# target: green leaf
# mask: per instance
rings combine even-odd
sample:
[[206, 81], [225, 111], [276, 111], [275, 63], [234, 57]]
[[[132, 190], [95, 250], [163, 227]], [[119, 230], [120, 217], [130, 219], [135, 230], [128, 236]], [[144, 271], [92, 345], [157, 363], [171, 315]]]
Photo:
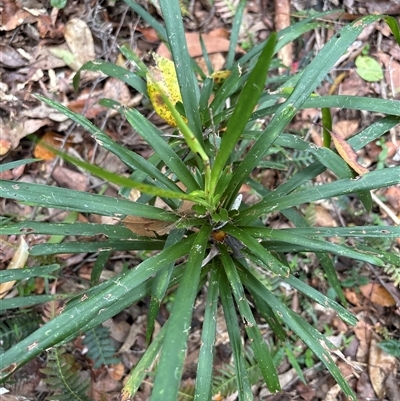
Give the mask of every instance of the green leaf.
[[51, 6], [55, 8], [62, 9], [66, 6], [67, 0], [51, 0]]
[[32, 163], [37, 161], [41, 161], [41, 159], [37, 159], [31, 158], [30, 159], [26, 159], [14, 161], [13, 162], [5, 163], [0, 165], [0, 173], [4, 172], [5, 171], [13, 169], [17, 167]]
[[[335, 64], [343, 53], [354, 41], [366, 26], [374, 22], [380, 18], [379, 16], [368, 16], [344, 27], [340, 32], [340, 38], [337, 34], [328, 42], [305, 69], [293, 91], [289, 97], [276, 111], [274, 116], [255, 144], [251, 148], [244, 159], [235, 172], [228, 189], [224, 192], [230, 197], [229, 203], [233, 201], [232, 199], [237, 193], [240, 187], [250, 174], [258, 163], [265, 155], [274, 141], [280, 134], [318, 85], [322, 82], [326, 75]], [[340, 107], [344, 107], [341, 103]]]
[[[12, 269], [8, 269], [0, 271], [0, 283], [19, 280], [26, 280], [32, 277], [51, 277], [51, 273], [61, 268], [59, 264], [53, 264], [51, 265], [42, 266], [36, 267], [26, 268]], [[2, 301], [1, 300], [0, 305]]]
[[240, 0], [239, 4], [235, 5], [235, 11], [230, 34], [230, 40], [228, 54], [226, 60], [225, 69], [229, 70], [232, 69], [238, 43], [240, 29], [242, 25], [242, 21], [245, 8], [246, 4], [246, 0]]
[[109, 197], [102, 195], [91, 194], [83, 192], [67, 189], [20, 182], [8, 181], [0, 181], [0, 190], [3, 198], [9, 198], [30, 204], [42, 206], [51, 207], [67, 210], [74, 210], [86, 213], [92, 213], [106, 216], [121, 217], [128, 215], [173, 222], [179, 220], [176, 215], [156, 207], [113, 197]]
[[135, 109], [120, 108], [119, 110], [137, 131], [155, 151], [159, 156], [171, 170], [188, 189], [191, 192], [199, 189], [199, 186], [191, 173], [185, 164], [174, 151], [171, 147], [161, 136], [161, 132], [142, 115]]
[[254, 238], [245, 231], [241, 229], [230, 224], [228, 224], [222, 228], [227, 233], [233, 236], [242, 242], [247, 247], [247, 251], [255, 256], [260, 264], [260, 265], [269, 270], [273, 273], [283, 277], [289, 275], [289, 268], [281, 263], [266, 249]]
[[204, 225], [197, 234], [189, 254], [187, 265], [179, 286], [168, 323], [168, 331], [165, 336], [164, 343], [169, 345], [163, 347], [160, 358], [158, 369], [159, 374], [156, 375], [151, 400], [154, 401], [175, 400], [178, 393], [186, 350], [186, 344], [189, 333], [193, 306], [198, 287], [203, 259], [211, 229], [210, 226]]
[[[161, 302], [165, 295], [169, 285], [171, 277], [175, 264], [175, 262], [172, 262], [168, 265], [164, 269], [155, 275], [153, 285], [147, 321], [146, 336], [146, 343], [150, 343], [150, 341], [153, 331], [156, 318], [158, 314]], [[164, 248], [168, 248], [172, 245], [181, 241], [185, 233], [185, 230], [172, 230], [168, 237], [167, 241], [165, 243]]]
[[233, 302], [233, 298], [232, 293], [229, 287], [229, 282], [221, 266], [219, 267], [220, 275], [220, 295], [230, 342], [232, 350], [236, 373], [236, 377], [239, 399], [246, 401], [252, 401], [253, 397], [248, 376], [246, 369], [246, 362], [241, 340], [240, 328], [238, 324], [237, 316], [235, 306]]
[[372, 58], [373, 57], [360, 55], [356, 58], [355, 63], [357, 68], [356, 69], [357, 74], [363, 79], [368, 82], [377, 82], [383, 79], [383, 73], [382, 68], [378, 62]]
[[[44, 325], [32, 334], [7, 351], [2, 356], [2, 363], [4, 367], [11, 365], [15, 368], [39, 354], [44, 350], [70, 337], [74, 338], [79, 333], [97, 325], [118, 313], [131, 303], [135, 301], [134, 296], [139, 294], [142, 298], [146, 292], [137, 294], [134, 290], [164, 267], [166, 263], [174, 261], [186, 254], [188, 248], [190, 248], [194, 240], [194, 235], [147, 259], [134, 269], [113, 278], [89, 290], [78, 298], [70, 302], [62, 313]], [[8, 370], [3, 370], [2, 378], [9, 375]]]
[[109, 328], [101, 325], [99, 325], [94, 328], [86, 331], [83, 343], [88, 349], [87, 356], [94, 361], [93, 369], [97, 369], [104, 365], [108, 365], [120, 363], [120, 359], [116, 355], [116, 349], [115, 349]]
[[214, 347], [216, 332], [218, 300], [218, 292], [219, 274], [215, 264], [211, 270], [209, 282], [203, 325], [201, 340], [201, 345], [199, 353], [196, 380], [196, 384], [194, 397], [194, 401], [209, 401], [212, 396], [211, 392], [212, 388], [212, 384], [214, 355]]
[[[316, 252], [331, 252], [335, 254], [379, 265], [383, 265], [380, 259], [355, 250], [352, 248], [341, 245], [308, 237], [303, 236], [291, 230], [281, 229], [283, 230], [277, 230], [261, 227], [242, 227], [243, 231], [253, 236], [274, 241], [278, 241], [290, 243], [290, 244], [303, 246], [306, 251], [312, 250]], [[262, 245], [268, 247], [268, 240]]]
[[260, 202], [253, 206], [243, 211], [236, 220], [239, 224], [247, 216], [257, 217], [264, 213], [286, 209], [290, 207], [307, 203], [322, 199], [330, 198], [335, 196], [346, 195], [364, 190], [370, 190], [398, 184], [400, 175], [400, 167], [394, 167], [383, 170], [376, 170], [354, 179], [344, 179], [324, 185], [306, 189], [284, 196], [278, 190], [271, 193]]
[[241, 282], [235, 266], [227, 251], [225, 246], [221, 245], [220, 247], [221, 255], [221, 260], [225, 270], [227, 277], [229, 281], [245, 327], [246, 332], [249, 337], [251, 346], [258, 364], [268, 388], [273, 393], [281, 390], [277, 372], [270, 353], [257, 325], [252, 313]]
[[166, 42], [167, 40], [167, 34], [165, 28], [153, 17], [143, 8], [135, 1], [131, 0], [124, 0], [126, 4], [127, 4], [132, 8], [134, 12], [140, 16], [145, 22], [153, 28], [154, 28], [157, 33], [162, 41]]
[[400, 33], [399, 26], [397, 21], [394, 17], [386, 15], [384, 15], [383, 18], [390, 28], [398, 44], [400, 45]]
[[81, 71], [101, 72], [107, 76], [116, 78], [121, 81], [124, 82], [140, 93], [147, 97], [147, 91], [146, 84], [142, 78], [138, 76], [134, 73], [128, 70], [113, 63], [108, 62], [101, 60], [94, 61], [90, 61], [84, 64], [76, 73], [73, 79], [74, 90], [78, 92]]
[[251, 293], [254, 292], [276, 312], [286, 324], [290, 328], [297, 334], [316, 355], [327, 368], [338, 383], [344, 392], [352, 401], [356, 401], [355, 394], [341, 374], [331, 356], [331, 351], [334, 347], [325, 337], [298, 315], [291, 310], [274, 296], [271, 292], [256, 279], [250, 271], [241, 267], [238, 271], [241, 279], [243, 283]]
[[186, 116], [190, 128], [199, 142], [203, 143], [200, 116], [198, 108], [199, 90], [195, 74], [191, 66], [191, 59], [188, 52], [188, 47], [185, 35], [179, 2], [167, 0], [160, 0], [160, 4], [163, 15], [167, 33], [168, 40], [171, 50], [172, 56], [175, 66], [184, 106]]
[[211, 187], [215, 188], [227, 161], [244, 129], [253, 110], [264, 88], [266, 77], [270, 64], [276, 40], [276, 34], [271, 34], [255, 66], [249, 76], [240, 95], [233, 113], [228, 122], [227, 128], [223, 136], [220, 148], [212, 168], [211, 181]]
[[378, 343], [378, 346], [384, 351], [388, 354], [398, 358], [400, 357], [400, 340], [391, 339], [389, 340], [384, 340]]
[[25, 296], [14, 298], [6, 299], [2, 299], [0, 303], [0, 311], [5, 311], [9, 309], [24, 308], [56, 300], [65, 300], [72, 297], [76, 294], [58, 294], [56, 295], [43, 295]]

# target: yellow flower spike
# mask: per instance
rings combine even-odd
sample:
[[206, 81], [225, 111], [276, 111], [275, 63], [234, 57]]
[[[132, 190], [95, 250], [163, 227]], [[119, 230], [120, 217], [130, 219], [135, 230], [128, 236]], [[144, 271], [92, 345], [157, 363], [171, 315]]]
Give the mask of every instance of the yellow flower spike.
[[182, 102], [182, 100], [174, 63], [170, 60], [153, 53], [153, 57], [156, 63], [156, 67], [149, 67], [146, 77], [147, 77], [147, 89], [150, 100], [156, 113], [167, 122], [170, 126], [174, 127], [178, 126], [176, 120], [168, 107], [163, 100], [160, 91], [161, 89], [174, 106], [177, 102]]

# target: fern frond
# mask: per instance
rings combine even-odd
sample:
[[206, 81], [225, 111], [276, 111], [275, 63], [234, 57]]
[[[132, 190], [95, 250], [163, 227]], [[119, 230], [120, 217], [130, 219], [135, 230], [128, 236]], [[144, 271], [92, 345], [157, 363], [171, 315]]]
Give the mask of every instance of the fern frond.
[[13, 345], [17, 343], [26, 337], [33, 332], [39, 327], [40, 319], [39, 315], [35, 311], [31, 310], [27, 312], [18, 312], [14, 314], [0, 319], [0, 350], [4, 351], [8, 349]]
[[184, 384], [180, 387], [178, 395], [178, 401], [188, 401], [193, 400], [194, 396], [195, 386], [193, 381], [189, 380]]
[[[214, 377], [213, 384], [213, 394], [219, 394], [224, 397], [226, 397], [238, 390], [237, 389], [236, 371], [233, 364], [227, 364], [222, 368], [218, 370], [220, 375]], [[263, 378], [259, 367], [250, 349], [246, 349], [245, 355], [247, 360], [247, 367], [246, 369], [250, 384], [252, 386], [259, 382]]]
[[390, 280], [394, 283], [395, 286], [399, 286], [400, 284], [400, 266], [396, 265], [391, 265], [384, 267], [384, 272], [390, 276]]
[[314, 203], [311, 203], [306, 207], [304, 216], [306, 221], [309, 226], [314, 227], [315, 225], [316, 220], [317, 216], [316, 208]]
[[46, 383], [53, 394], [47, 397], [46, 400], [71, 401], [91, 401], [89, 397], [86, 395], [89, 387], [90, 381], [89, 379], [83, 380], [76, 366], [76, 362], [72, 355], [68, 354], [64, 348], [62, 347], [56, 349], [54, 348], [47, 351], [48, 360], [45, 368], [41, 369], [41, 372], [45, 375], [44, 382]]
[[100, 367], [103, 365], [107, 365], [116, 364], [120, 362], [119, 358], [115, 356], [116, 350], [112, 342], [109, 329], [104, 326], [100, 325], [86, 332], [83, 342], [88, 348], [87, 356], [93, 360], [95, 369]]

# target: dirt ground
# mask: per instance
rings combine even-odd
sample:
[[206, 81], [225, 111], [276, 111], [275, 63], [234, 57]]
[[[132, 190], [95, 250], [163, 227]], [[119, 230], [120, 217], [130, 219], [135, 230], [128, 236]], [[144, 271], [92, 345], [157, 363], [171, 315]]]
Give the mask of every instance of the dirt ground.
[[[83, 191], [99, 192], [101, 183], [86, 173], [62, 162], [42, 146], [33, 144], [27, 137], [33, 133], [52, 146], [66, 149], [72, 154], [119, 174], [127, 174], [126, 166], [113, 155], [106, 153], [88, 134], [65, 117], [37, 100], [33, 95], [37, 93], [60, 102], [91, 120], [114, 140], [145, 157], [151, 155], [151, 150], [122, 117], [96, 103], [103, 97], [114, 99], [145, 114], [152, 123], [162, 126], [163, 122], [151, 109], [142, 96], [120, 81], [94, 73], [84, 73], [78, 93], [72, 89], [72, 77], [86, 61], [101, 59], [129, 68], [118, 47], [126, 43], [147, 65], [152, 63], [151, 52], [166, 54], [155, 32], [122, 1], [68, 1], [64, 9], [52, 8], [50, 1], [28, 0], [4, 0], [1, 5], [0, 112], [0, 159], [2, 163], [35, 156], [43, 161], [1, 173], [1, 179], [48, 184]], [[345, 293], [351, 311], [360, 319], [356, 327], [348, 327], [333, 313], [305, 300], [293, 289], [277, 288], [290, 299], [292, 308], [325, 333], [343, 352], [337, 358], [337, 364], [356, 392], [359, 400], [400, 400], [399, 360], [383, 352], [377, 343], [384, 338], [400, 340], [400, 291], [388, 274], [369, 265], [350, 266], [348, 260], [338, 259], [336, 268], [341, 281], [346, 283]], [[244, 53], [254, 45], [266, 39], [271, 31], [283, 29], [311, 11], [344, 8], [343, 12], [326, 17], [326, 26], [307, 33], [299, 41], [282, 49], [279, 55], [283, 63], [294, 72], [303, 67], [342, 26], [360, 16], [375, 13], [391, 14], [399, 20], [400, 4], [392, 1], [323, 1], [256, 0], [247, 2], [237, 53]], [[341, 94], [400, 99], [400, 50], [386, 25], [382, 22], [368, 27], [335, 67], [330, 80], [318, 90], [320, 94]], [[85, 355], [81, 337], [75, 340], [70, 351], [79, 361], [82, 374], [92, 378], [91, 398], [95, 400], [117, 400], [125, 378], [145, 350], [146, 301], [133, 306], [107, 322], [121, 362], [111, 367], [94, 369]], [[182, 1], [182, 8], [190, 53], [201, 65], [201, 49], [197, 35], [201, 33], [215, 70], [223, 70], [234, 12], [239, 0], [200, 0]], [[321, 365], [307, 353], [303, 344], [298, 342], [296, 350], [305, 378], [304, 384], [286, 358], [279, 368], [283, 392], [272, 396], [260, 381], [253, 386], [255, 399], [281, 401], [297, 400], [312, 401], [343, 400], [340, 389]], [[324, 201], [310, 209], [315, 226], [343, 226], [368, 224], [400, 225], [400, 185], [375, 194], [373, 212], [367, 216], [361, 213], [356, 199], [350, 198], [346, 206]], [[11, 392], [0, 396], [0, 400], [44, 400], [49, 393], [41, 371], [46, 361], [37, 358], [22, 368], [15, 377], [16, 382], [2, 385]], [[379, 164], [396, 165], [400, 163], [400, 132], [397, 127], [377, 143], [370, 144], [358, 154], [366, 168]], [[65, 266], [56, 288], [65, 292], [89, 279], [94, 262], [92, 254], [60, 255], [59, 262]], [[199, 302], [195, 310], [182, 385], [182, 399], [189, 399], [183, 393], [190, 394], [195, 378], [204, 303]], [[35, 218], [52, 222], [64, 221], [65, 213], [48, 209], [41, 210], [1, 199], [1, 215], [11, 217], [18, 221]], [[347, 138], [374, 121], [378, 116], [350, 110], [334, 110], [334, 129]], [[384, 77], [380, 82], [366, 82], [357, 74], [354, 61], [364, 50], [383, 67]], [[305, 132], [310, 141], [321, 146], [320, 127], [312, 123], [320, 111], [306, 109], [292, 123], [289, 130]], [[221, 310], [216, 348], [216, 367], [226, 370], [233, 361]], [[326, 291], [326, 283], [311, 256], [308, 262], [301, 261], [298, 268], [302, 277], [317, 290]], [[133, 253], [116, 252], [111, 258], [105, 276], [117, 273], [125, 266], [133, 267], [140, 259]], [[0, 269], [6, 268], [15, 251], [18, 239], [0, 235]], [[265, 186], [272, 188], [283, 179], [281, 172], [266, 170], [259, 173]], [[141, 0], [141, 4], [161, 23], [159, 6], [155, 0]], [[145, 382], [136, 400], [147, 400], [151, 390], [151, 384]], [[159, 325], [168, 317], [168, 301], [161, 308]], [[270, 225], [280, 229], [286, 223], [273, 215]], [[44, 291], [43, 281], [37, 280], [33, 292], [39, 295]], [[30, 244], [46, 242], [49, 236], [30, 237]], [[224, 398], [215, 393], [214, 400], [236, 400], [234, 393]], [[116, 197], [117, 189], [109, 185], [105, 193]], [[399, 239], [389, 246], [400, 251]], [[88, 221], [88, 217], [81, 215], [79, 221]]]

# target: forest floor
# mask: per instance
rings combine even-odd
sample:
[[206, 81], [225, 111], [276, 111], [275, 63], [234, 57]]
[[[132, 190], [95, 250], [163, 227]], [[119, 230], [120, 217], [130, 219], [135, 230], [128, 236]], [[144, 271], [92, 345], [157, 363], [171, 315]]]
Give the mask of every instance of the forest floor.
[[[33, 133], [52, 146], [68, 148], [71, 153], [118, 174], [128, 174], [127, 168], [118, 158], [99, 147], [89, 134], [62, 115], [37, 100], [33, 95], [38, 93], [60, 102], [91, 120], [114, 140], [146, 158], [152, 151], [122, 117], [97, 104], [101, 98], [110, 98], [142, 112], [155, 124], [162, 126], [163, 122], [151, 109], [142, 96], [118, 80], [93, 73], [85, 75], [78, 92], [72, 89], [72, 78], [81, 65], [90, 60], [101, 59], [126, 67], [126, 60], [120, 55], [119, 46], [127, 43], [146, 64], [153, 64], [151, 52], [167, 55], [155, 32], [122, 1], [68, 1], [63, 9], [52, 8], [49, 1], [29, 0], [3, 0], [2, 12], [0, 75], [0, 159], [2, 163], [35, 156], [43, 161], [1, 173], [1, 179], [47, 184], [83, 191], [98, 192], [99, 186], [87, 173], [62, 162], [40, 145], [34, 145], [27, 137]], [[277, 288], [296, 312], [306, 318], [329, 337], [352, 363], [337, 359], [338, 365], [358, 396], [358, 400], [400, 400], [399, 360], [385, 353], [378, 345], [381, 339], [400, 339], [400, 290], [383, 271], [364, 264], [350, 265], [348, 260], [338, 258], [336, 268], [352, 313], [359, 319], [357, 326], [349, 327], [334, 314], [305, 299], [291, 288]], [[343, 57], [323, 87], [319, 88], [320, 93], [393, 98], [400, 92], [400, 50], [387, 26], [382, 22], [368, 27]], [[93, 369], [87, 360], [83, 374], [92, 376], [91, 399], [116, 401], [125, 378], [145, 350], [145, 329], [148, 304], [142, 302], [129, 308], [107, 323], [122, 362], [110, 368]], [[211, 6], [208, 0], [194, 0], [189, 3], [181, 1], [190, 54], [201, 64], [202, 53], [197, 34], [201, 33], [215, 71], [223, 69], [229, 44], [230, 28], [238, 0], [215, 0]], [[343, 400], [339, 387], [302, 343], [297, 343], [296, 354], [306, 382], [301, 380], [286, 358], [278, 368], [283, 392], [271, 396], [261, 381], [253, 386], [256, 399], [279, 401], [299, 400], [310, 401]], [[244, 53], [276, 29], [280, 30], [309, 12], [335, 8], [334, 2], [279, 1], [255, 0], [247, 2], [237, 53]], [[400, 185], [375, 194], [372, 213], [364, 213], [356, 199], [349, 198], [347, 204], [324, 202], [310, 207], [308, 214], [314, 225], [330, 227], [370, 224], [400, 225]], [[356, 2], [341, 13], [326, 17], [326, 26], [304, 34], [302, 38], [283, 50], [279, 56], [293, 72], [306, 64], [342, 26], [360, 16], [375, 13], [391, 14], [399, 19], [400, 5], [389, 1]], [[41, 371], [44, 361], [38, 358], [22, 368], [14, 383], [3, 384], [11, 392], [0, 396], [0, 400], [44, 399], [48, 393]], [[398, 127], [376, 143], [371, 143], [358, 153], [365, 167], [400, 164], [400, 132]], [[56, 289], [68, 291], [88, 281], [94, 263], [93, 254], [60, 255], [59, 261], [64, 267]], [[198, 304], [195, 311], [181, 391], [190, 391], [195, 379], [196, 364], [200, 343], [200, 328], [205, 305]], [[52, 209], [40, 209], [3, 200], [0, 205], [1, 215], [12, 216], [19, 221], [40, 216], [41, 220], [59, 222], [67, 218], [66, 214]], [[333, 110], [334, 129], [347, 138], [370, 124], [376, 116], [353, 110]], [[302, 133], [317, 145], [321, 145], [320, 127], [314, 124], [321, 110], [306, 109], [291, 123], [290, 130]], [[364, 51], [377, 60], [385, 72], [381, 82], [366, 82], [357, 73], [354, 61]], [[321, 270], [310, 255], [310, 260], [299, 260], [299, 276], [315, 288], [326, 293], [327, 285]], [[226, 370], [232, 362], [232, 356], [221, 310], [216, 349], [216, 366]], [[117, 252], [112, 257], [105, 275], [112, 275], [139, 262], [135, 252]], [[19, 238], [0, 236], [0, 269], [6, 268], [16, 249]], [[259, 171], [259, 178], [270, 188], [285, 179], [285, 172], [273, 170]], [[139, 1], [161, 22], [161, 14], [156, 1]], [[145, 382], [136, 399], [147, 400], [151, 390], [151, 384]], [[159, 323], [167, 318], [172, 295], [161, 307]], [[374, 245], [400, 249], [400, 239], [389, 244], [384, 237]], [[30, 245], [48, 241], [48, 236], [35, 235], [28, 238]], [[39, 295], [45, 291], [43, 281], [38, 280], [30, 291]], [[98, 217], [80, 215], [78, 220], [99, 222]], [[278, 216], [270, 224], [280, 229], [285, 223]], [[79, 338], [74, 341], [74, 353], [84, 349]], [[118, 189], [111, 186], [104, 192], [117, 197]], [[224, 399], [234, 401], [238, 395], [234, 392]]]

